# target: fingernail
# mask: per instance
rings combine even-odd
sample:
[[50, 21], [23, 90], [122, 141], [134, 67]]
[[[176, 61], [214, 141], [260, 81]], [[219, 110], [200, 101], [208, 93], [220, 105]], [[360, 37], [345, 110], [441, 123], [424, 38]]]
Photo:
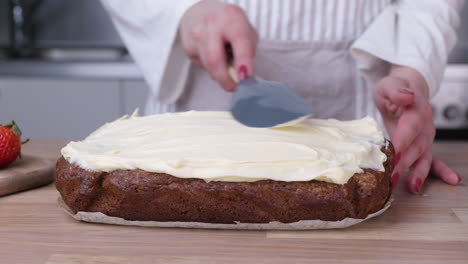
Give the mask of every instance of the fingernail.
[[394, 166], [398, 166], [396, 165], [399, 163], [401, 156], [401, 152], [399, 152], [395, 155], [394, 162]]
[[413, 95], [414, 93], [413, 91], [408, 88], [404, 87], [405, 88], [401, 88], [400, 87], [399, 92], [407, 94], [409, 94]]
[[422, 180], [418, 178], [417, 180], [416, 178], [416, 182], [414, 188], [415, 193], [420, 193], [422, 188]]
[[457, 184], [460, 184], [462, 182], [462, 178], [457, 174], [458, 180]]
[[242, 80], [248, 77], [247, 68], [245, 65], [241, 65], [238, 69], [238, 74], [239, 80]]
[[397, 186], [399, 179], [399, 175], [400, 177], [399, 173], [395, 173], [392, 177], [392, 190]]

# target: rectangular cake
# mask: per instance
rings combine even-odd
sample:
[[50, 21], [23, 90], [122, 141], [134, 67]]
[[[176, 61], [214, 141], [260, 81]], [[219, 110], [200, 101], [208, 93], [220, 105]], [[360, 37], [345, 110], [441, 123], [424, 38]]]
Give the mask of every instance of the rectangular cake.
[[304, 220], [316, 220], [337, 221], [347, 218], [363, 218], [382, 209], [391, 194], [391, 173], [393, 169], [393, 149], [374, 120], [368, 117], [360, 120], [347, 121], [310, 119], [300, 123], [292, 123], [272, 128], [252, 128], [239, 125], [227, 112], [184, 112], [141, 117], [134, 114], [104, 125], [82, 141], [69, 143], [62, 151], [63, 157], [56, 162], [56, 186], [65, 204], [74, 212], [100, 212], [106, 215], [131, 220], [168, 222], [173, 221], [233, 224], [237, 222], [248, 223], [265, 223], [274, 222], [289, 223]]

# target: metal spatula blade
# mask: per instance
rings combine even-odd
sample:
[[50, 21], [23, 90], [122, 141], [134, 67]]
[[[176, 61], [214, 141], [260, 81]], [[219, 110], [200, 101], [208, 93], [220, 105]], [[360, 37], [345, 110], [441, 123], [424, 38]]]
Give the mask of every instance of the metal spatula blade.
[[246, 126], [255, 127], [272, 127], [312, 114], [312, 108], [296, 93], [289, 87], [282, 83], [264, 80], [258, 77], [250, 77], [238, 82], [238, 83], [231, 102], [231, 113], [235, 119]]
[[233, 67], [234, 57], [232, 46], [228, 43], [225, 45], [226, 57], [229, 67], [228, 71], [232, 78], [237, 84], [231, 103], [230, 111], [234, 118], [241, 123], [247, 126], [254, 127], [271, 127], [283, 124], [287, 122], [295, 120], [308, 115], [312, 114], [312, 109], [301, 97], [285, 84], [279, 82], [267, 81], [255, 76], [249, 77], [239, 82], [237, 76], [236, 72]]

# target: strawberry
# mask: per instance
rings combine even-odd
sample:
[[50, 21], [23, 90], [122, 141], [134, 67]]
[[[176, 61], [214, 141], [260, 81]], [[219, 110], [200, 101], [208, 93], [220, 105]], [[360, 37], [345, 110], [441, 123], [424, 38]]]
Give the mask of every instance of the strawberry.
[[[21, 136], [21, 132], [19, 128], [13, 120], [10, 124], [4, 126], [0, 125], [0, 168], [4, 167], [13, 162], [20, 156], [21, 146], [22, 143], [20, 138]], [[28, 141], [24, 142], [25, 143]]]

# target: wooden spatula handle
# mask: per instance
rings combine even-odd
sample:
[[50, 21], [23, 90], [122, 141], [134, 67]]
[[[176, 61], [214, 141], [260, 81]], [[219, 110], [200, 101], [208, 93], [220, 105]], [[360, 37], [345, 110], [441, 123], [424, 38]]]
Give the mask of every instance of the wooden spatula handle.
[[226, 59], [228, 66], [228, 73], [232, 79], [236, 84], [239, 82], [239, 79], [236, 71], [233, 65], [234, 63], [234, 57], [233, 50], [231, 44], [228, 43], [225, 45]]

